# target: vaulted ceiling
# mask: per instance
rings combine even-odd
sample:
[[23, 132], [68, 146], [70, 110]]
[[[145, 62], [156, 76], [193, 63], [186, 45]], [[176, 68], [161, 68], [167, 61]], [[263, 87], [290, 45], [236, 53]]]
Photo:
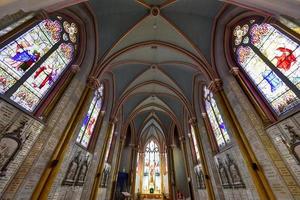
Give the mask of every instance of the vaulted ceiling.
[[214, 0], [110, 0], [90, 0], [91, 4], [98, 20], [99, 37], [100, 67], [112, 73], [114, 77], [115, 91], [114, 114], [122, 110], [125, 124], [132, 124], [137, 133], [136, 137], [142, 142], [152, 137], [158, 140], [166, 140], [167, 135], [173, 124], [178, 127], [182, 126], [183, 114], [185, 110], [192, 118], [193, 88], [194, 78], [198, 75], [209, 79], [214, 73], [210, 63], [211, 32], [214, 17], [223, 4], [219, 1]]

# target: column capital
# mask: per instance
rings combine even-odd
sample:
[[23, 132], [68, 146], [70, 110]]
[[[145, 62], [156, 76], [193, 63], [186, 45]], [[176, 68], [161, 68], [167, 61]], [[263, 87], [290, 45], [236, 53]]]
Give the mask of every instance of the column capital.
[[222, 91], [222, 83], [221, 79], [216, 79], [212, 81], [211, 81], [208, 87], [208, 88], [211, 92], [216, 93], [220, 91], [221, 89]]
[[229, 72], [233, 74], [234, 76], [238, 76], [240, 72], [240, 69], [237, 67], [232, 67]]
[[92, 89], [97, 89], [100, 85], [100, 81], [94, 76], [89, 76], [87, 80], [87, 86]]
[[80, 69], [79, 65], [75, 64], [74, 63], [71, 67], [71, 72], [74, 73], [74, 74], [79, 72], [80, 70]]
[[190, 118], [188, 122], [191, 124], [189, 125], [196, 125], [197, 121], [198, 120], [194, 117], [193, 117], [191, 118]]
[[116, 117], [112, 118], [109, 119], [111, 120], [109, 120], [111, 124], [116, 124], [118, 122], [118, 118]]

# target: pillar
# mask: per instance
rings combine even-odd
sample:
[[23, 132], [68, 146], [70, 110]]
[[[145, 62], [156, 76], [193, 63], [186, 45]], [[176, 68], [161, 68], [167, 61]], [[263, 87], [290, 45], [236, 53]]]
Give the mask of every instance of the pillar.
[[67, 125], [62, 136], [55, 149], [52, 155], [49, 163], [43, 173], [32, 195], [31, 199], [35, 200], [40, 199], [47, 199], [49, 193], [57, 175], [59, 172], [68, 146], [71, 139], [75, 133], [75, 129], [78, 123], [80, 123], [82, 117], [87, 108], [90, 101], [89, 100], [92, 94], [94, 89], [96, 89], [101, 85], [97, 78], [91, 76], [88, 80], [87, 85], [83, 92], [78, 104], [75, 110], [73, 111], [72, 116]]
[[200, 136], [200, 132], [196, 122], [194, 119], [191, 119], [190, 122], [191, 126], [193, 126], [195, 132], [195, 136], [197, 141], [198, 150], [199, 148], [200, 159], [202, 166], [205, 179], [205, 184], [208, 196], [208, 197], [210, 200], [214, 200], [215, 198], [215, 197], [211, 180], [211, 178], [209, 174], [208, 166], [206, 160], [204, 150], [202, 143], [202, 141]]
[[210, 83], [209, 88], [214, 94], [214, 97], [217, 103], [218, 107], [223, 115], [225, 123], [229, 128], [233, 137], [234, 137], [236, 142], [239, 147], [249, 172], [257, 191], [261, 199], [276, 199], [267, 180], [262, 169], [259, 165], [255, 155], [245, 134], [226, 96], [222, 88], [222, 84], [220, 80], [215, 80]]

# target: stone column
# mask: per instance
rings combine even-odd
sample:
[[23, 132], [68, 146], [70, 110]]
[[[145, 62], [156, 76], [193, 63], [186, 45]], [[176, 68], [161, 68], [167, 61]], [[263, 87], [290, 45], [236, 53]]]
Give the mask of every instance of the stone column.
[[121, 137], [120, 140], [119, 146], [118, 148], [117, 155], [116, 155], [118, 159], [117, 158], [116, 167], [115, 165], [112, 177], [112, 187], [109, 197], [110, 195], [110, 199], [115, 199], [115, 195], [117, 183], [119, 169], [121, 160], [121, 156], [125, 141], [126, 137]]
[[51, 160], [46, 168], [43, 173], [32, 195], [31, 199], [35, 200], [40, 199], [47, 199], [49, 193], [57, 175], [60, 170], [67, 148], [71, 139], [75, 133], [75, 129], [78, 123], [80, 123], [82, 117], [87, 108], [89, 103], [89, 99], [93, 93], [93, 90], [99, 87], [100, 83], [99, 83], [98, 79], [94, 78], [93, 81], [88, 81], [87, 86], [84, 90], [81, 97], [77, 107], [74, 111], [71, 118], [66, 127], [63, 134], [52, 155]]
[[103, 169], [105, 160], [104, 162], [107, 147], [108, 143], [108, 142], [110, 135], [114, 129], [114, 121], [117, 121], [115, 120], [111, 120], [109, 123], [107, 131], [105, 138], [105, 140], [101, 154], [101, 159], [100, 157], [99, 161], [96, 174], [95, 175], [93, 186], [91, 193], [91, 199], [93, 200], [97, 199], [98, 191], [101, 179]]
[[191, 199], [194, 200], [194, 194], [193, 187], [191, 183], [191, 179], [190, 176], [191, 178], [189, 167], [189, 163], [186, 157], [187, 153], [186, 147], [185, 138], [186, 137], [183, 136], [179, 137], [181, 148], [183, 155], [185, 165], [185, 169], [187, 177], [188, 184], [189, 188], [190, 196], [191, 194]]
[[137, 162], [138, 162], [137, 160], [138, 150], [136, 146], [137, 145], [132, 145], [132, 158], [133, 158], [131, 162], [131, 167], [130, 171], [131, 175], [130, 184], [131, 185], [130, 192], [132, 196], [134, 196], [135, 190], [135, 184], [136, 174]]
[[258, 193], [261, 199], [275, 199], [275, 197], [261, 167], [259, 165], [255, 155], [245, 134], [225, 94], [222, 88], [222, 84], [220, 80], [215, 80], [210, 83], [209, 88], [214, 94], [214, 97], [216, 101], [221, 113], [224, 118], [225, 123], [231, 131], [230, 132], [234, 138], [241, 152], [244, 159], [249, 172]]
[[173, 148], [176, 146], [174, 145], [169, 145], [168, 148], [168, 157], [169, 163], [168, 161], [169, 169], [169, 184], [170, 192], [169, 190], [170, 198], [171, 199], [176, 199], [176, 183], [174, 167], [174, 163]]

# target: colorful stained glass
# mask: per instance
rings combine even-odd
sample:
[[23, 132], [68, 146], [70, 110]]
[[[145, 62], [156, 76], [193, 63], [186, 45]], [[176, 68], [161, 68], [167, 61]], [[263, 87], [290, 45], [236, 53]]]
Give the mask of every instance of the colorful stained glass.
[[[22, 86], [27, 88], [27, 92], [28, 91], [33, 94], [30, 96], [36, 96], [39, 100], [34, 102], [36, 104], [29, 104], [25, 102], [26, 98], [22, 100], [19, 99], [17, 103], [20, 104], [21, 100], [23, 105], [27, 105], [26, 107], [29, 111], [33, 111], [37, 105], [42, 99], [50, 89], [66, 68], [71, 60], [70, 55], [65, 55], [64, 50], [62, 51], [67, 45], [63, 43], [60, 47], [47, 58], [23, 84]], [[16, 97], [20, 95], [19, 93], [22, 93], [22, 89], [20, 88], [12, 95], [11, 99], [15, 101]], [[33, 105], [30, 108], [29, 105]], [[70, 52], [73, 53], [73, 51]]]
[[199, 150], [197, 145], [198, 145], [196, 138], [195, 131], [193, 126], [191, 126], [191, 132], [193, 144], [195, 151], [196, 156], [198, 163], [200, 160], [200, 155]]
[[95, 91], [93, 99], [89, 107], [89, 109], [86, 115], [83, 120], [81, 127], [81, 128], [77, 137], [76, 142], [80, 144], [84, 147], [87, 148], [93, 133], [94, 129], [96, 123], [102, 107], [103, 95], [104, 86], [101, 83], [101, 86]]
[[[45, 20], [25, 33], [18, 38], [2, 48], [1, 47], [0, 54], [0, 67], [8, 74], [16, 80], [19, 80], [38, 60], [47, 53], [58, 40], [51, 40], [46, 33], [52, 32], [48, 30], [50, 26], [46, 26], [43, 24], [51, 24], [51, 20]], [[58, 31], [57, 35], [61, 34]], [[60, 26], [58, 23], [58, 30]]]
[[5, 93], [9, 88], [15, 84], [16, 80], [5, 71], [1, 68], [0, 69], [0, 93]]
[[211, 92], [205, 87], [204, 89], [205, 103], [206, 112], [207, 112], [209, 120], [219, 148], [221, 148], [225, 146], [230, 143], [230, 138], [227, 130], [225, 125], [218, 108], [216, 103]]
[[24, 108], [29, 111], [33, 111], [36, 107], [40, 101], [40, 99], [32, 92], [26, 87], [23, 85], [19, 87], [16, 93], [14, 93], [14, 95], [10, 97], [12, 100]]
[[243, 37], [244, 36], [247, 34], [249, 30], [249, 26], [246, 24], [241, 27], [242, 26], [236, 26], [233, 32], [233, 35], [235, 36], [235, 40], [234, 38], [235, 45], [237, 45], [241, 44]]
[[144, 172], [142, 188], [142, 192], [145, 193], [152, 193], [156, 194], [161, 193], [161, 179], [160, 166], [160, 162], [159, 149], [157, 144], [152, 140], [146, 145], [144, 163]]
[[283, 74], [296, 86], [300, 81], [300, 48], [298, 44], [277, 30], [273, 26], [268, 25], [268, 32], [263, 33], [269, 37], [261, 43], [259, 49], [264, 55], [268, 59], [272, 62], [274, 66], [278, 68], [281, 72]]
[[64, 29], [69, 35], [70, 40], [74, 43], [75, 43], [77, 39], [76, 36], [76, 35], [78, 31], [78, 29], [75, 23], [71, 23], [71, 25], [69, 22], [65, 21], [64, 20], [63, 25]]
[[[38, 105], [61, 75], [62, 75], [73, 59], [74, 55], [74, 43], [64, 43], [62, 34], [73, 34], [75, 38], [78, 31], [76, 24], [71, 23], [69, 29], [65, 30], [59, 20], [45, 19], [24, 33], [14, 40], [0, 48], [0, 94], [7, 95], [4, 93], [13, 94], [7, 98], [9, 98], [22, 107], [31, 112], [35, 110]], [[16, 23], [17, 24], [29, 19], [31, 17], [27, 17]], [[26, 78], [21, 78], [25, 75]], [[50, 49], [52, 53], [49, 53]], [[43, 62], [40, 61], [42, 58]]]

